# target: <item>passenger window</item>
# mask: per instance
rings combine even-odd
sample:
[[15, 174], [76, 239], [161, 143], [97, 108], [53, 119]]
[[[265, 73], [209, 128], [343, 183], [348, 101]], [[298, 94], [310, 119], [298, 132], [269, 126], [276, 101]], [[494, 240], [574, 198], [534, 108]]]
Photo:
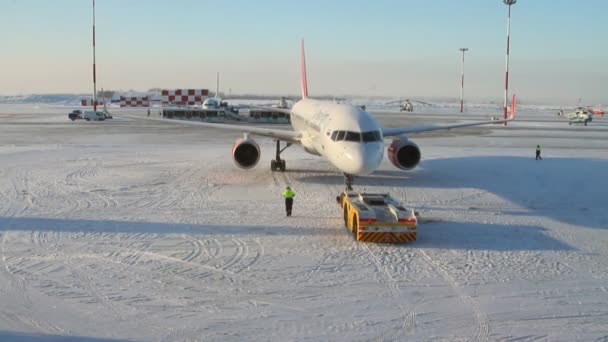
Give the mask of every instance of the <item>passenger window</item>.
[[337, 138], [336, 136], [336, 141], [340, 141], [344, 140], [345, 134], [347, 132], [343, 131], [338, 131]]

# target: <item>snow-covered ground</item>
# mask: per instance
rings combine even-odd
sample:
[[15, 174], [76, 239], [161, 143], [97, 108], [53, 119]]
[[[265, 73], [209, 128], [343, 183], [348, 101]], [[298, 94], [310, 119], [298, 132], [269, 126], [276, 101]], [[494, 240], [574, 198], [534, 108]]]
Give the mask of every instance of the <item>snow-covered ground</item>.
[[[259, 139], [263, 156], [257, 168], [240, 171], [230, 159], [231, 144], [239, 134], [145, 120], [144, 109], [114, 110], [115, 119], [104, 122], [69, 122], [65, 108], [24, 108], [0, 104], [0, 341], [287, 341], [357, 341], [361, 340], [436, 341], [608, 341], [608, 125], [601, 117], [588, 126], [570, 126], [550, 113], [532, 109], [519, 111], [520, 121], [508, 125], [466, 129], [414, 136], [424, 155], [419, 168], [410, 172], [399, 171], [387, 161], [372, 176], [355, 179], [359, 189], [391, 192], [421, 213], [417, 242], [403, 245], [357, 243], [343, 226], [334, 196], [343, 188], [343, 177], [325, 161], [292, 146], [284, 154], [289, 171], [272, 174], [268, 168], [275, 148], [271, 140]], [[455, 122], [459, 115], [446, 109], [441, 114], [382, 112], [377, 117], [386, 126]], [[293, 217], [285, 218], [281, 192], [287, 184], [297, 192]], [[543, 161], [534, 161], [534, 146], [543, 146]], [[485, 117], [480, 109], [463, 115], [469, 120]], [[141, 115], [141, 121], [120, 114]]]

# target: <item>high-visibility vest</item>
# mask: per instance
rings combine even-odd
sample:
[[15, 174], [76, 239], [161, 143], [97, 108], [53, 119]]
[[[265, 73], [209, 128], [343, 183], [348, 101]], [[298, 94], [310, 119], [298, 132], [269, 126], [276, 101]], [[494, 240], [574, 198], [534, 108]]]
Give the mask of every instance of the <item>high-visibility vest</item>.
[[537, 152], [540, 152], [541, 151], [541, 147], [539, 145], [536, 149]]
[[290, 189], [286, 189], [283, 193], [283, 197], [287, 198], [291, 198], [295, 197], [295, 193], [294, 191]]

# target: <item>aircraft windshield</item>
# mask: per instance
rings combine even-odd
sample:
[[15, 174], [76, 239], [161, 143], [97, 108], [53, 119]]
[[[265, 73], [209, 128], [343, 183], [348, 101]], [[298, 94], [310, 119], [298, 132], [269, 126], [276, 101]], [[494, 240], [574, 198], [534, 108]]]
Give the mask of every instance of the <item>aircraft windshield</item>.
[[355, 132], [347, 131], [345, 135], [345, 141], [361, 142], [361, 133]]
[[363, 132], [362, 135], [363, 142], [375, 142], [382, 141], [381, 131], [370, 131], [368, 132]]
[[333, 131], [330, 137], [332, 141], [347, 141], [363, 143], [374, 142], [382, 141], [382, 136], [380, 131], [371, 131], [360, 133], [361, 132], [343, 131]]

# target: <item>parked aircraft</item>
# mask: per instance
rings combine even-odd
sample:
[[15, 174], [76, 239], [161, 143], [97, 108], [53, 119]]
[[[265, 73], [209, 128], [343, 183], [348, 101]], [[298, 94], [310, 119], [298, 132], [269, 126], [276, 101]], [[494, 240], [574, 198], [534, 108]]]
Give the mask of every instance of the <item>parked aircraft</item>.
[[221, 108], [222, 107], [227, 107], [227, 103], [220, 97], [219, 96], [219, 78], [220, 76], [218, 71], [217, 75], [216, 84], [216, 91], [214, 95], [214, 97], [210, 97], [204, 100], [202, 104], [202, 108], [208, 110], [217, 110]]
[[605, 113], [605, 111], [599, 108], [594, 108], [588, 107], [588, 111], [590, 114], [599, 115], [604, 115]]
[[581, 107], [579, 107], [576, 111], [568, 113], [564, 113], [562, 109], [556, 114], [559, 116], [568, 119], [570, 125], [574, 123], [582, 123], [586, 126], [588, 122], [592, 122], [592, 115], [585, 109]]
[[417, 103], [418, 105], [425, 106], [432, 106], [432, 104], [425, 102], [406, 99], [404, 100], [400, 100], [387, 102], [386, 104], [392, 104], [399, 103], [399, 107], [400, 111], [413, 112], [414, 110], [414, 103]]
[[[514, 110], [509, 119], [504, 119], [446, 125], [423, 125], [395, 128], [382, 128], [372, 114], [352, 104], [310, 99], [308, 93], [304, 41], [301, 42], [301, 77], [302, 99], [295, 103], [291, 109], [271, 108], [290, 114], [293, 131], [249, 126], [199, 122], [179, 121], [179, 124], [195, 125], [240, 132], [245, 135], [233, 143], [232, 152], [233, 160], [239, 168], [248, 169], [256, 166], [260, 158], [260, 147], [251, 136], [269, 137], [276, 140], [276, 154], [270, 165], [272, 171], [286, 171], [286, 162], [281, 157], [281, 153], [292, 144], [300, 144], [307, 153], [324, 157], [344, 174], [347, 188], [351, 190], [354, 176], [368, 175], [378, 168], [384, 157], [384, 138], [394, 137], [388, 148], [387, 155], [392, 164], [401, 170], [412, 170], [421, 161], [421, 152], [418, 146], [408, 138], [407, 134], [491, 124], [504, 123], [514, 119]], [[515, 107], [515, 97], [513, 97], [513, 107]], [[281, 148], [281, 142], [287, 143]]]

